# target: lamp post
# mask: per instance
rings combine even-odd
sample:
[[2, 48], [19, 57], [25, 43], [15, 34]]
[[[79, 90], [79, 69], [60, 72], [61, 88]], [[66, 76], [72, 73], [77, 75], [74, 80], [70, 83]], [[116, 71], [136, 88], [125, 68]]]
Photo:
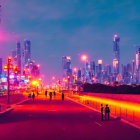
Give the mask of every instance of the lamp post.
[[9, 105], [10, 97], [10, 83], [9, 79], [10, 67], [11, 57], [8, 57], [8, 67], [7, 72], [8, 76], [7, 74], [7, 79], [8, 89], [7, 87], [8, 95], [8, 103]]
[[38, 90], [39, 82], [40, 81], [34, 80], [30, 83], [36, 88], [37, 95], [38, 94]]
[[[85, 83], [86, 81], [86, 67], [87, 57], [88, 56], [84, 55], [81, 57], [82, 61], [86, 62], [85, 63], [85, 75], [84, 73], [85, 77]], [[84, 81], [84, 80], [83, 79], [83, 81]]]

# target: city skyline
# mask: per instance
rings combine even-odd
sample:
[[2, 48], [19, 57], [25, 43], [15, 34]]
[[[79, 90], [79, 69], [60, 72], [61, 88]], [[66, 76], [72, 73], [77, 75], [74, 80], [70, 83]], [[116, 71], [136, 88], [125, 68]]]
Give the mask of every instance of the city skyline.
[[[63, 1], [63, 0], [59, 3], [55, 0], [53, 4], [51, 1], [46, 1], [45, 4], [37, 1], [24, 2], [15, 0], [11, 2], [8, 0], [6, 2], [2, 1], [3, 5], [1, 17], [2, 19], [1, 33], [6, 37], [1, 38], [0, 45], [2, 49], [2, 57], [10, 55], [7, 53], [13, 50], [16, 45], [15, 41], [23, 41], [25, 38], [31, 40], [32, 44], [32, 53], [35, 60], [40, 59], [41, 67], [42, 72], [46, 77], [49, 76], [49, 80], [53, 75], [58, 75], [62, 73], [61, 64], [61, 57], [66, 55], [72, 57], [72, 65], [77, 67], [82, 66], [82, 62], [80, 60], [80, 55], [86, 53], [87, 53], [91, 60], [97, 61], [99, 59], [103, 59], [103, 64], [112, 64], [113, 54], [113, 36], [116, 32], [121, 39], [120, 46], [120, 64], [126, 64], [130, 62], [134, 58], [135, 60], [135, 51], [134, 44], [139, 45], [139, 15], [140, 11], [139, 11], [137, 2], [124, 2], [126, 1], [118, 2], [106, 2], [100, 1], [95, 4], [95, 2], [89, 0], [84, 3], [79, 1]], [[66, 5], [71, 7], [74, 12], [70, 13], [70, 8], [66, 9], [61, 4], [62, 2]], [[25, 12], [18, 10], [24, 7], [23, 4], [27, 7]], [[5, 38], [10, 39], [6, 44]], [[80, 8], [75, 12], [78, 6]], [[116, 9], [121, 9], [125, 9], [119, 11]], [[105, 12], [101, 10], [101, 9], [107, 10]], [[46, 15], [45, 12], [50, 13]], [[66, 11], [64, 15], [64, 9]], [[18, 13], [14, 11], [20, 11]], [[91, 5], [89, 9], [90, 3]]]

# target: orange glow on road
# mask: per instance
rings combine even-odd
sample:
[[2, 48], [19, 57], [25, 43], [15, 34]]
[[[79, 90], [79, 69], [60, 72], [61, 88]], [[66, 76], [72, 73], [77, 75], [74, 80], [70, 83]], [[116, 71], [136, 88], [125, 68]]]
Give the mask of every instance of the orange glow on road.
[[88, 96], [84, 96], [74, 95], [76, 98], [76, 96], [80, 97], [81, 100], [86, 100], [99, 102], [100, 103], [112, 105], [118, 107], [124, 108], [130, 110], [136, 111], [140, 112], [140, 104], [127, 102], [123, 101], [118, 101], [110, 99], [105, 99], [97, 97], [93, 97], [92, 95], [92, 97]]

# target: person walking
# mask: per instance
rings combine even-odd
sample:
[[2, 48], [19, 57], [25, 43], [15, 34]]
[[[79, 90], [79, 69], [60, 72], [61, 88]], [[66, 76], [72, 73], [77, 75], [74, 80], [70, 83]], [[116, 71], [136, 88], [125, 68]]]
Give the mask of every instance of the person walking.
[[103, 104], [101, 104], [101, 120], [103, 120], [103, 111], [104, 109]]
[[55, 90], [54, 93], [54, 99], [56, 95], [56, 94]]
[[110, 118], [110, 110], [108, 106], [108, 103], [105, 108], [105, 121], [106, 119], [107, 114], [108, 116], [108, 121]]
[[50, 92], [49, 96], [50, 94], [50, 102], [52, 99], [52, 92]]
[[47, 97], [47, 89], [45, 92], [45, 96]]
[[35, 98], [35, 93], [33, 91], [32, 99], [33, 97], [33, 103]]
[[62, 100], [64, 100], [64, 93], [62, 93]]

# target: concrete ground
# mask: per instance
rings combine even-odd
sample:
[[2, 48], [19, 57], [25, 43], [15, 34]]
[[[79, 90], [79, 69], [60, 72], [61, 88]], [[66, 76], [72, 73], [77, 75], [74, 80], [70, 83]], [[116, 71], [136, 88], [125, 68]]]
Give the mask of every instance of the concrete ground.
[[130, 140], [140, 140], [140, 130], [133, 127], [118, 120], [112, 119], [108, 121], [101, 121], [101, 117], [100, 113], [95, 112], [83, 106], [73, 102], [67, 99], [63, 101], [59, 95], [54, 99], [50, 100], [44, 96], [40, 96], [36, 98], [34, 103], [32, 100], [28, 101], [23, 104], [19, 105], [11, 112], [0, 117], [0, 140], [125, 140], [123, 139]]

